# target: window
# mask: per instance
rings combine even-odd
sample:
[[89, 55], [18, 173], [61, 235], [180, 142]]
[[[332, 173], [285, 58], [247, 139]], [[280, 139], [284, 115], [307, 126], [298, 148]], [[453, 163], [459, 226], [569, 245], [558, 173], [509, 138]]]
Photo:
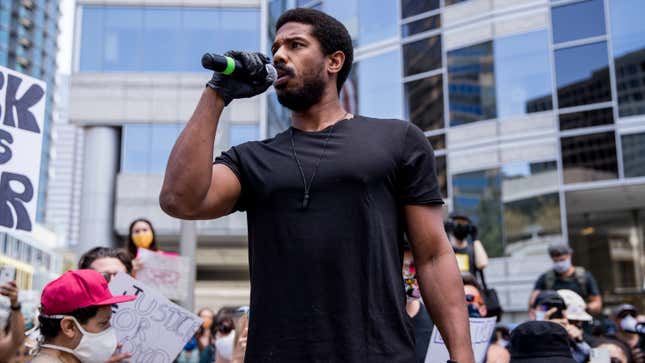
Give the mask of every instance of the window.
[[614, 132], [606, 132], [579, 136], [561, 138], [561, 149], [565, 183], [570, 183], [589, 182], [601, 180], [614, 179], [618, 178], [618, 173], [616, 151], [616, 146]]
[[551, 82], [551, 71], [549, 59], [548, 39], [546, 30], [495, 39], [494, 44], [496, 97], [497, 109], [497, 116], [502, 117], [549, 110], [552, 109]]
[[396, 1], [387, 1], [379, 2], [377, 7], [372, 0], [325, 0], [323, 3], [323, 10], [340, 21], [344, 23], [356, 45], [358, 46], [397, 36], [398, 19], [397, 15], [398, 11]]
[[235, 146], [250, 141], [259, 140], [259, 124], [230, 124], [229, 131], [229, 146]]
[[558, 186], [559, 182], [557, 170], [557, 165], [555, 161], [547, 161], [545, 162], [523, 162], [507, 164], [502, 167], [502, 197], [504, 204], [504, 234], [506, 245], [518, 242], [526, 242], [539, 237], [562, 240]]
[[605, 34], [605, 29], [604, 8], [603, 0], [589, 0], [560, 6], [552, 7], [552, 13], [553, 33], [554, 43], [566, 42]]
[[454, 208], [455, 212], [469, 216], [478, 229], [478, 235], [490, 257], [499, 257], [503, 255], [502, 226], [501, 176], [499, 169], [491, 169], [487, 170], [457, 174], [452, 177]]
[[433, 70], [442, 67], [441, 36], [438, 35], [410, 43], [403, 44], [404, 72], [406, 76]]
[[609, 1], [611, 18], [613, 43], [612, 42], [615, 66], [619, 111], [620, 116], [628, 116], [645, 114], [645, 24], [642, 19], [642, 15], [645, 11], [645, 3], [639, 0]]
[[[384, 118], [403, 118], [403, 93], [400, 72], [396, 71], [401, 69], [401, 55], [400, 51], [394, 51], [363, 60], [356, 64], [354, 70], [358, 78], [358, 109], [360, 114], [368, 116]], [[387, 69], [394, 70], [389, 72]]]
[[558, 100], [560, 108], [576, 106], [607, 101], [611, 99], [610, 83], [609, 79], [607, 47], [605, 42], [601, 42], [556, 50], [555, 55], [556, 76], [558, 91]]
[[426, 0], [422, 1], [416, 0], [401, 0], [401, 10], [402, 18], [406, 18], [415, 15], [438, 9], [439, 7], [439, 0]]
[[445, 0], [445, 5], [447, 6], [463, 2], [468, 1], [466, 0]]
[[445, 200], [447, 197], [447, 173], [446, 158], [445, 154], [440, 156], [435, 156], [435, 164], [438, 183], [442, 196]]
[[439, 29], [441, 26], [441, 20], [440, 15], [435, 15], [426, 18], [403, 24], [401, 28], [403, 37], [407, 37], [416, 34], [435, 29]]
[[635, 134], [622, 135], [622, 145], [623, 159], [624, 173], [625, 177], [638, 177], [645, 176], [645, 133], [639, 133]]
[[430, 136], [429, 135], [428, 140], [431, 144], [434, 150], [441, 150], [445, 149], [446, 145], [445, 140], [445, 134], [443, 133], [441, 134]]
[[442, 74], [415, 81], [405, 83], [405, 98], [407, 103], [406, 112], [407, 119], [415, 124], [425, 131], [434, 130], [444, 128], [443, 107], [443, 87]]
[[613, 123], [613, 108], [602, 108], [602, 109], [562, 114], [559, 115], [560, 126], [560, 130], [565, 130], [588, 127], [604, 125]]
[[164, 172], [170, 152], [184, 124], [127, 124], [123, 126], [122, 139], [121, 172], [132, 173], [162, 174]]
[[492, 41], [483, 43], [451, 51], [447, 54], [448, 70], [448, 84], [450, 111], [450, 126], [455, 126], [496, 117], [495, 94], [495, 80], [493, 72], [493, 50]]

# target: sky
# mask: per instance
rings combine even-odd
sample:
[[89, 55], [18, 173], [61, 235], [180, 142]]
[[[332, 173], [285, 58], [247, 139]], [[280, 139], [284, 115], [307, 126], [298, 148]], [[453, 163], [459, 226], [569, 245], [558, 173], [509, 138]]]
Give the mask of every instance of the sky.
[[57, 60], [59, 72], [63, 74], [71, 74], [72, 53], [74, 17], [74, 8], [75, 0], [60, 0], [61, 16], [59, 21], [60, 31], [59, 37], [58, 39], [59, 51], [57, 55]]

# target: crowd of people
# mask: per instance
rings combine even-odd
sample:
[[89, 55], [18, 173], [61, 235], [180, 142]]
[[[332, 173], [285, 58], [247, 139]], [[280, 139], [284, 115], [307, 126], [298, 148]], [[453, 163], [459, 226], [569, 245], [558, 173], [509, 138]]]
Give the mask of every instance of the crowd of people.
[[[464, 306], [471, 318], [496, 316], [498, 321], [486, 353], [485, 362], [492, 363], [552, 361], [578, 363], [591, 362], [603, 350], [611, 363], [645, 363], [645, 339], [635, 326], [645, 323], [645, 318], [634, 305], [623, 304], [613, 309], [609, 320], [600, 320], [603, 305], [599, 289], [591, 273], [571, 263], [573, 249], [563, 245], [550, 246], [548, 251], [554, 266], [538, 278], [529, 299], [529, 321], [516, 325], [501, 323], [501, 312], [489, 310], [490, 291], [481, 284], [481, 273], [489, 261], [483, 246], [477, 238], [476, 228], [466, 216], [452, 216], [446, 224], [461, 271], [465, 299]], [[7, 325], [0, 337], [0, 362], [11, 362], [19, 348], [26, 344], [31, 347], [32, 363], [67, 362], [127, 362], [131, 354], [122, 351], [110, 322], [112, 313], [111, 304], [133, 300], [136, 296], [113, 296], [108, 287], [110, 280], [119, 272], [135, 277], [143, 265], [136, 257], [139, 248], [159, 250], [152, 225], [148, 220], [138, 219], [132, 223], [124, 248], [95, 247], [81, 256], [76, 270], [69, 271], [47, 285], [42, 292], [41, 303], [35, 326], [39, 333], [35, 341], [25, 340], [25, 331], [30, 317], [23, 317], [15, 281], [0, 285], [0, 294], [9, 299], [11, 312]], [[248, 331], [249, 307], [225, 307], [216, 312], [206, 307], [196, 311], [203, 323], [174, 361], [178, 363], [224, 363], [243, 362]], [[405, 310], [414, 327], [417, 362], [425, 363], [434, 323], [419, 291], [413, 253], [407, 242], [404, 247], [402, 277], [407, 300]]]

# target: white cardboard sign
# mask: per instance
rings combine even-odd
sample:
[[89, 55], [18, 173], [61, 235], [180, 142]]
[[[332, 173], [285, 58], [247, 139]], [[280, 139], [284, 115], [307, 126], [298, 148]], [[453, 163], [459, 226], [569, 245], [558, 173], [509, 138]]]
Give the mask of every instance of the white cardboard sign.
[[33, 229], [37, 205], [43, 133], [44, 127], [46, 95], [46, 83], [42, 81], [0, 66], [0, 229], [29, 231]]
[[[470, 329], [472, 346], [475, 358], [475, 362], [479, 363], [483, 363], [485, 359], [488, 346], [495, 328], [496, 320], [495, 316], [487, 318], [470, 318]], [[432, 333], [428, 349], [426, 356], [425, 363], [444, 363], [450, 359], [449, 352], [436, 326], [435, 326]]]
[[137, 280], [141, 281], [151, 288], [153, 288], [167, 298], [180, 301], [184, 301], [187, 297], [188, 291], [187, 292], [190, 258], [174, 255], [169, 255], [140, 248], [137, 256], [143, 264], [142, 268], [137, 274]]
[[122, 345], [121, 353], [129, 352], [134, 355], [128, 360], [133, 363], [171, 363], [181, 351], [185, 344], [190, 340], [202, 323], [201, 319], [191, 312], [173, 303], [152, 288], [124, 273], [118, 273], [111, 281], [109, 285], [110, 290], [113, 295], [137, 295], [136, 299], [129, 302], [114, 305], [111, 323], [115, 330], [119, 341]]

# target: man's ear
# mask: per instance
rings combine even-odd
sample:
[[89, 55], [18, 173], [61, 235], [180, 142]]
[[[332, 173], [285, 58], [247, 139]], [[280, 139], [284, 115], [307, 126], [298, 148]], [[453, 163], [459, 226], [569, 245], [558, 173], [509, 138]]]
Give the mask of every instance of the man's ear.
[[62, 334], [66, 336], [67, 338], [72, 339], [76, 336], [78, 330], [72, 318], [66, 317], [61, 320], [60, 325]]
[[327, 71], [331, 73], [337, 74], [343, 67], [346, 57], [345, 59], [345, 54], [341, 51], [337, 51], [328, 56], [329, 63], [328, 61]]

